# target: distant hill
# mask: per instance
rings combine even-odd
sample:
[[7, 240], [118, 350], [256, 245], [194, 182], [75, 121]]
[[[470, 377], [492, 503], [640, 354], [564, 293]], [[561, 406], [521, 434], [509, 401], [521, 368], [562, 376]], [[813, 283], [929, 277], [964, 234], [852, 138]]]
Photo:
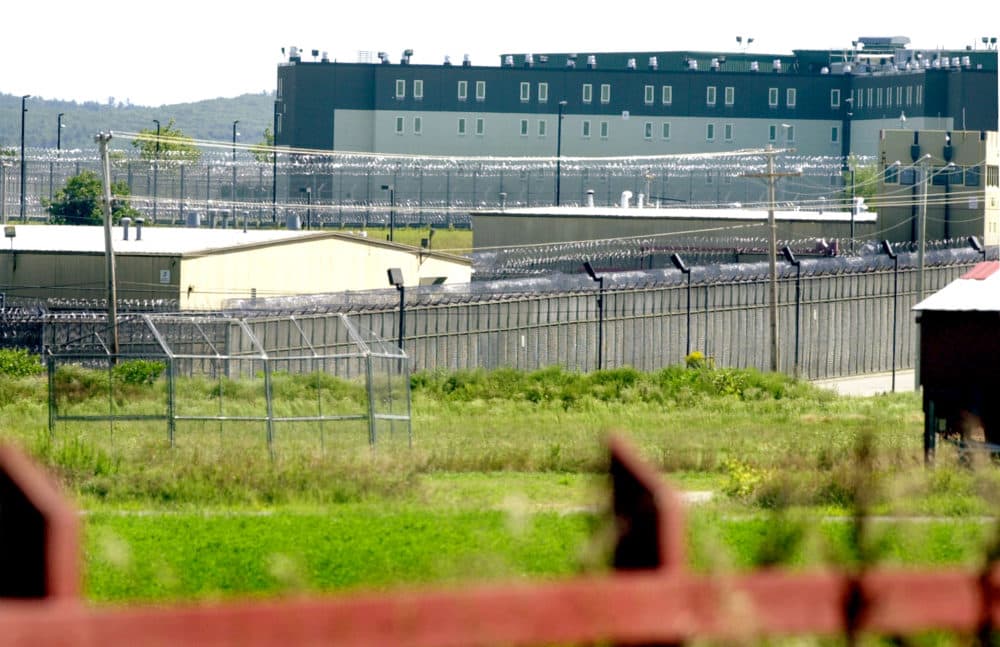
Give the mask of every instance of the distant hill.
[[[120, 103], [77, 102], [31, 98], [27, 100], [27, 113], [25, 117], [25, 145], [29, 148], [56, 148], [58, 114], [63, 113], [62, 149], [85, 149], [95, 147], [93, 136], [100, 131], [136, 132], [143, 128], [156, 128], [153, 119], [159, 119], [164, 127], [172, 117], [177, 127], [188, 136], [199, 139], [231, 141], [233, 120], [238, 120], [239, 142], [254, 144], [262, 141], [264, 128], [272, 126], [274, 99], [273, 92], [154, 107], [125, 105]], [[21, 96], [0, 93], [0, 147], [16, 148], [20, 146]], [[131, 140], [112, 141], [113, 148], [128, 148]]]

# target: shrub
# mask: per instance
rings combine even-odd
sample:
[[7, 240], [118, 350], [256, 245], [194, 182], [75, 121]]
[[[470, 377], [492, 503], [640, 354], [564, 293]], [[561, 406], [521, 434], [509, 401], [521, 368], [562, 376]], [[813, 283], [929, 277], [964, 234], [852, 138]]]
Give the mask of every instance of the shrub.
[[166, 370], [166, 365], [163, 361], [136, 359], [122, 362], [114, 366], [112, 372], [114, 379], [124, 384], [135, 385], [151, 385]]
[[25, 349], [0, 349], [0, 374], [12, 377], [24, 377], [36, 374], [41, 372], [43, 368], [38, 356], [30, 353]]

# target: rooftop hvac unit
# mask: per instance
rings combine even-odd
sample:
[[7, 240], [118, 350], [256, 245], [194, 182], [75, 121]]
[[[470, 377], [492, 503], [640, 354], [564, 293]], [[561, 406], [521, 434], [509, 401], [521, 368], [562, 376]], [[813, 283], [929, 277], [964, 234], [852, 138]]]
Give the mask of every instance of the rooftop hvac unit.
[[465, 54], [463, 57], [463, 67], [467, 67], [471, 66], [471, 60], [469, 55]]
[[534, 62], [533, 55], [529, 53], [524, 55], [524, 67], [529, 68], [533, 66]]
[[627, 61], [627, 69], [631, 70], [635, 70], [636, 68], [636, 62], [635, 58], [629, 58]]
[[596, 66], [596, 55], [588, 55], [587, 59], [587, 63], [588, 69], [594, 69]]
[[757, 61], [751, 61], [750, 64], [750, 70], [753, 72], [758, 72], [759, 70], [759, 62]]
[[512, 67], [514, 63], [514, 60], [512, 55], [506, 55], [504, 61], [504, 65], [507, 67]]
[[656, 56], [650, 56], [648, 62], [649, 69], [654, 71], [658, 69], [658, 60]]
[[782, 66], [781, 59], [774, 59], [772, 62], [772, 68], [773, 72], [777, 72], [775, 73], [781, 72]]

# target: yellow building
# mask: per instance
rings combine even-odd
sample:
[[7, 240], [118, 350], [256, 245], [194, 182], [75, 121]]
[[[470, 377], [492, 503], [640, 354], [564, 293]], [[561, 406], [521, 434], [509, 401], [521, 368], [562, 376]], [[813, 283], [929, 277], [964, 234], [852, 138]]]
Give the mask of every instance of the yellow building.
[[997, 131], [885, 130], [881, 133], [879, 160], [880, 177], [876, 205], [879, 217], [880, 238], [896, 241], [918, 241], [922, 209], [926, 208], [926, 240], [956, 239], [975, 235], [987, 246], [1000, 245], [1000, 142]]
[[[401, 268], [406, 285], [468, 282], [471, 277], [471, 262], [468, 258], [340, 232], [322, 231], [258, 230], [153, 227], [130, 231], [120, 226], [112, 230], [119, 300], [176, 300], [178, 310], [220, 309], [230, 299], [388, 288], [387, 268]], [[6, 243], [0, 251], [0, 291], [8, 297], [51, 298], [72, 300], [105, 299], [107, 290], [105, 247], [103, 227], [26, 225], [6, 225]]]

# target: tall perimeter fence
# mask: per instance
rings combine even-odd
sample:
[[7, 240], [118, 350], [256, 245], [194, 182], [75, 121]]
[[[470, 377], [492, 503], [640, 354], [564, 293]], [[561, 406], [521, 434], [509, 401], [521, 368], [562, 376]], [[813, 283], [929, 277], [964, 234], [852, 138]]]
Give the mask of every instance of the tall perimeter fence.
[[[530, 370], [556, 365], [575, 371], [631, 366], [647, 372], [683, 362], [690, 351], [701, 351], [718, 366], [770, 368], [768, 285], [767, 263], [706, 265], [691, 268], [690, 283], [675, 269], [606, 273], [603, 290], [585, 274], [407, 289], [403, 296], [405, 316], [401, 318], [397, 292], [381, 291], [232, 303], [245, 315], [253, 308], [273, 326], [275, 319], [296, 313], [318, 318], [348, 312], [357, 324], [386, 339], [398, 338], [400, 320], [404, 320], [403, 346], [414, 370], [448, 370], [509, 367]], [[917, 328], [911, 308], [918, 302], [919, 271], [917, 252], [899, 252], [898, 267], [886, 255], [802, 259], [800, 279], [794, 267], [779, 262], [778, 305], [780, 371], [795, 374], [797, 357], [801, 377], [817, 379], [887, 371], [914, 366]], [[983, 257], [970, 249], [928, 250], [922, 276], [926, 296], [956, 279]]]

